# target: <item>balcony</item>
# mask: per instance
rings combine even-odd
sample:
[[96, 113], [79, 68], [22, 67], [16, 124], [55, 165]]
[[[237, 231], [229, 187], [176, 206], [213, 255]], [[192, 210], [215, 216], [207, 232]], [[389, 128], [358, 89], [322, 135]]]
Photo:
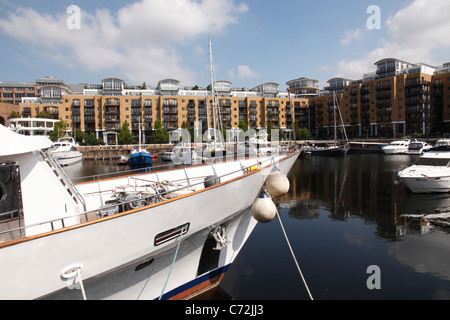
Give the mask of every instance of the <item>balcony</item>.
[[120, 108], [116, 107], [106, 107], [105, 110], [105, 114], [108, 115], [116, 115], [120, 114]]
[[105, 106], [120, 106], [120, 99], [113, 99], [109, 98], [105, 100]]
[[171, 114], [176, 114], [178, 113], [178, 109], [175, 107], [167, 107], [167, 105], [164, 109], [164, 114], [168, 115]]

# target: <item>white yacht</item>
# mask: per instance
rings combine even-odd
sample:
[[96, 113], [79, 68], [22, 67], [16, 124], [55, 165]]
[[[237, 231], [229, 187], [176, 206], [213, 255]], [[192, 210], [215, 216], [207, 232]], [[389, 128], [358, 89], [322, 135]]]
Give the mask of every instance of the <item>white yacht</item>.
[[60, 138], [57, 142], [53, 143], [52, 149], [50, 149], [50, 153], [56, 160], [61, 166], [66, 166], [74, 164], [82, 160], [82, 153], [76, 149], [77, 147], [75, 140], [71, 137], [67, 137]]
[[416, 140], [412, 142], [411, 142], [406, 153], [407, 154], [416, 155], [420, 155], [432, 149], [433, 147], [427, 143], [422, 141], [418, 141]]
[[439, 139], [435, 144], [433, 147], [434, 148], [444, 148], [442, 149], [450, 148], [450, 139]]
[[450, 151], [429, 151], [424, 153], [415, 164], [399, 172], [398, 175], [399, 180], [406, 185], [406, 187], [414, 193], [448, 193], [450, 190]]
[[401, 140], [397, 141], [394, 141], [392, 142], [388, 145], [382, 148], [383, 153], [388, 154], [405, 154], [408, 150], [411, 140]]
[[51, 143], [48, 138], [19, 135], [0, 125], [0, 189], [2, 193], [0, 200], [0, 277], [1, 286], [0, 299], [88, 299], [186, 299], [219, 284], [260, 219], [253, 211], [247, 210], [256, 201], [272, 201], [270, 197], [261, 196], [264, 185], [270, 190], [272, 173], [287, 175], [300, 152], [238, 159], [162, 171], [143, 170], [144, 172], [73, 184], [58, 164], [48, 153]]

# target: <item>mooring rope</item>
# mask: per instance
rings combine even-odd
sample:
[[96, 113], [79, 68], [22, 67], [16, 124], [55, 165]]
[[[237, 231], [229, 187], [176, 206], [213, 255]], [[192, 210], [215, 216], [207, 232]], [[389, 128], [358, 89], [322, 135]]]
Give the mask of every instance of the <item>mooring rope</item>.
[[178, 244], [176, 250], [171, 267], [167, 278], [161, 293], [159, 299], [160, 301], [162, 298], [168, 282], [171, 276], [172, 270], [175, 264], [175, 263], [178, 253], [180, 247], [181, 241], [183, 234], [184, 230], [184, 226], [183, 229], [182, 229], [178, 240]]
[[307, 283], [296, 258], [292, 248], [285, 230], [279, 213], [277, 209], [277, 216], [279, 220], [281, 227], [287, 242], [289, 248], [293, 257], [295, 263], [305, 286], [309, 296], [311, 300], [314, 300], [312, 295], [307, 284]]

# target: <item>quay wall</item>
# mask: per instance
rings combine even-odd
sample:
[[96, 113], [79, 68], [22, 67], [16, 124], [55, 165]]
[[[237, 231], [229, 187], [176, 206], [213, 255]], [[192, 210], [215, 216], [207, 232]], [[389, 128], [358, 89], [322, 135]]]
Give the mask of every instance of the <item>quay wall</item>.
[[[129, 156], [130, 152], [138, 147], [137, 145], [119, 145], [115, 146], [81, 146], [77, 148], [83, 155], [83, 160], [113, 160], [118, 159], [122, 156]], [[164, 152], [169, 151], [173, 149], [173, 145], [169, 144], [151, 144], [142, 146], [154, 155], [161, 156]]]

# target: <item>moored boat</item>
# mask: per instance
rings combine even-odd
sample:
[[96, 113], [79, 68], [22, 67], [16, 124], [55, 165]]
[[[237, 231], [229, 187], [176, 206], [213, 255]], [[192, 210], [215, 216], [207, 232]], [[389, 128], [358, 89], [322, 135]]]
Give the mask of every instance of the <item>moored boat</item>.
[[429, 151], [424, 153], [415, 164], [404, 169], [399, 172], [398, 175], [399, 180], [406, 185], [406, 187], [414, 193], [445, 193], [450, 192], [450, 151]]
[[119, 159], [117, 161], [117, 165], [120, 166], [126, 166], [128, 163], [128, 157], [127, 157], [123, 155], [121, 155]]
[[406, 154], [416, 155], [420, 155], [432, 149], [433, 147], [427, 143], [422, 141], [419, 141], [415, 140], [409, 144], [409, 146], [406, 152]]
[[57, 142], [53, 143], [52, 148], [50, 151], [51, 154], [61, 166], [66, 166], [74, 164], [82, 160], [83, 157], [81, 152], [76, 149], [77, 146], [74, 139], [66, 136], [67, 137], [59, 138]]
[[386, 146], [386, 144], [375, 142], [349, 142], [349, 149], [347, 153], [347, 154], [351, 155], [352, 154], [378, 154], [383, 153], [382, 148]]
[[132, 151], [128, 160], [129, 165], [133, 167], [140, 167], [151, 166], [153, 163], [153, 155], [144, 148], [140, 147], [139, 148], [132, 150]]
[[286, 175], [298, 157], [298, 152], [232, 160], [163, 171], [141, 173], [74, 184], [48, 153], [50, 142], [47, 138], [19, 136], [0, 125], [0, 175], [4, 193], [0, 203], [0, 277], [2, 284], [1, 299], [176, 299], [187, 298], [218, 283], [232, 263], [257, 223], [247, 209], [257, 198], [270, 173], [276, 169]]
[[383, 153], [388, 155], [395, 154], [404, 154], [406, 153], [411, 142], [411, 140], [397, 140], [399, 141], [394, 141], [392, 142], [388, 145], [382, 148]]

